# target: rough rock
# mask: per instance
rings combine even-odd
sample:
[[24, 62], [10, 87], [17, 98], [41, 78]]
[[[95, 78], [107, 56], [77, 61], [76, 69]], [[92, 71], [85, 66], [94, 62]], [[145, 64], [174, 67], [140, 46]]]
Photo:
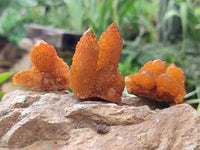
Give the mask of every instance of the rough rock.
[[[116, 104], [97, 99], [93, 99], [81, 100], [75, 97], [74, 94], [66, 92], [53, 92], [52, 93], [23, 91], [17, 90], [16, 91], [6, 94], [0, 103], [0, 149], [3, 150], [31, 150], [73, 150], [84, 150], [88, 149], [93, 150], [106, 150], [110, 149], [119, 150], [176, 150], [200, 150], [200, 117], [195, 110], [189, 104], [181, 104], [168, 107], [168, 106], [164, 104], [142, 99], [135, 97], [130, 98], [124, 97], [120, 104]], [[97, 132], [96, 126], [102, 126], [102, 130], [104, 129], [107, 131]]]
[[9, 68], [16, 62], [19, 57], [19, 49], [18, 49], [13, 45], [9, 43], [7, 44], [1, 49], [0, 50], [0, 68]]

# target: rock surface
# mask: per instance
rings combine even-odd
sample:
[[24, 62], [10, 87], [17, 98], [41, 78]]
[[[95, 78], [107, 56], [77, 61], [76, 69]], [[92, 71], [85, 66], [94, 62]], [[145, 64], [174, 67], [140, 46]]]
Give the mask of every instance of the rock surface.
[[64, 92], [49, 93], [39, 92], [32, 92], [16, 90], [4, 96], [4, 97], [0, 103], [0, 150], [7, 150], [37, 150], [102, 150], [134, 150], [199, 150], [200, 148], [200, 117], [194, 109], [189, 104], [181, 104], [169, 107], [158, 102], [140, 99], [136, 97], [128, 98], [124, 98], [120, 104], [109, 103], [101, 100], [94, 99], [80, 100], [70, 93]]

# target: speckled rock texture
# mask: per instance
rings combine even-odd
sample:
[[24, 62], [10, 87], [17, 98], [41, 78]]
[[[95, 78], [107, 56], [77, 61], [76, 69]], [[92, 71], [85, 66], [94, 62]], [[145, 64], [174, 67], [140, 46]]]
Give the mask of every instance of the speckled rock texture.
[[6, 94], [0, 103], [0, 150], [200, 150], [200, 117], [195, 110], [189, 104], [182, 104], [171, 106], [162, 103], [134, 97], [123, 97], [121, 103], [117, 104], [108, 102], [98, 99], [93, 99], [81, 100], [77, 98], [73, 94], [66, 92], [56, 92], [52, 93], [38, 92], [33, 92], [16, 90], [16, 91]]

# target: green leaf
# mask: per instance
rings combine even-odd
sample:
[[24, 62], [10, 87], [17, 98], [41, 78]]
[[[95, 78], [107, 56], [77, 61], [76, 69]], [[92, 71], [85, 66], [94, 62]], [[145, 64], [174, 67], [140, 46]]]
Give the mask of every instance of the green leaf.
[[187, 14], [188, 16], [187, 12], [188, 14], [187, 5], [184, 3], [183, 3], [180, 8], [180, 14], [182, 26], [183, 30], [182, 28], [183, 34], [183, 38], [186, 39], [187, 30], [188, 22]]
[[184, 102], [186, 103], [192, 105], [190, 104], [195, 104], [200, 103], [200, 99], [191, 99]]
[[0, 74], [0, 83], [1, 83], [8, 79], [12, 74], [10, 73], [2, 73], [4, 74]]
[[73, 90], [70, 88], [67, 90], [71, 93], [73, 93]]
[[185, 100], [186, 99], [196, 94], [197, 93], [197, 89], [193, 91], [189, 93], [188, 92], [185, 96]]
[[197, 86], [196, 89], [197, 93], [197, 97], [200, 98], [200, 86]]
[[199, 102], [197, 109], [197, 111], [200, 115], [200, 103]]
[[171, 10], [167, 12], [164, 17], [164, 20], [167, 20], [171, 17], [176, 16], [180, 17], [180, 15], [178, 11], [176, 10]]
[[4, 95], [6, 93], [1, 92], [0, 93], [0, 100]]

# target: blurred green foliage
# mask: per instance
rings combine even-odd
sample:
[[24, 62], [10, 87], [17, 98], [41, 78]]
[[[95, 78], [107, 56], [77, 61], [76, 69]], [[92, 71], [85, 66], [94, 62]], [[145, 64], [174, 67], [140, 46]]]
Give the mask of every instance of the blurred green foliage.
[[191, 39], [195, 41], [199, 41], [200, 39], [200, 1], [198, 0], [161, 0], [160, 6], [159, 23], [158, 25], [159, 29], [159, 34], [161, 38], [161, 40], [166, 41], [171, 41], [176, 42], [177, 38], [182, 40], [183, 41], [182, 45], [184, 49], [186, 44], [185, 42], [187, 39]]
[[32, 21], [30, 17], [32, 15], [28, 13], [28, 9], [21, 9], [20, 12], [16, 10], [11, 8], [7, 8], [3, 14], [1, 15], [0, 22], [0, 31], [1, 35], [8, 37], [9, 40], [14, 43], [18, 43], [20, 40], [26, 36], [26, 29], [27, 23], [31, 22]]
[[[125, 40], [133, 40], [140, 32], [140, 28], [143, 28], [148, 34], [149, 39], [156, 35], [156, 30], [153, 23], [156, 20], [158, 0], [153, 3], [148, 0], [114, 0], [116, 1], [108, 0], [69, 0], [17, 0], [13, 1], [11, 0], [7, 0], [7, 2], [3, 1], [0, 1], [1, 16], [0, 19], [0, 33], [6, 36], [13, 42], [18, 43], [19, 39], [25, 36], [25, 28], [28, 23], [36, 23], [50, 26], [74, 31], [82, 33], [89, 28], [92, 28], [98, 38], [103, 31], [113, 22], [115, 22], [119, 25], [122, 36]], [[145, 7], [148, 5], [150, 7]]]
[[[4, 74], [0, 74], [0, 85], [2, 83], [11, 77], [12, 74], [10, 73], [2, 73]], [[6, 93], [4, 93], [0, 91], [0, 101], [1, 99], [4, 95]]]

